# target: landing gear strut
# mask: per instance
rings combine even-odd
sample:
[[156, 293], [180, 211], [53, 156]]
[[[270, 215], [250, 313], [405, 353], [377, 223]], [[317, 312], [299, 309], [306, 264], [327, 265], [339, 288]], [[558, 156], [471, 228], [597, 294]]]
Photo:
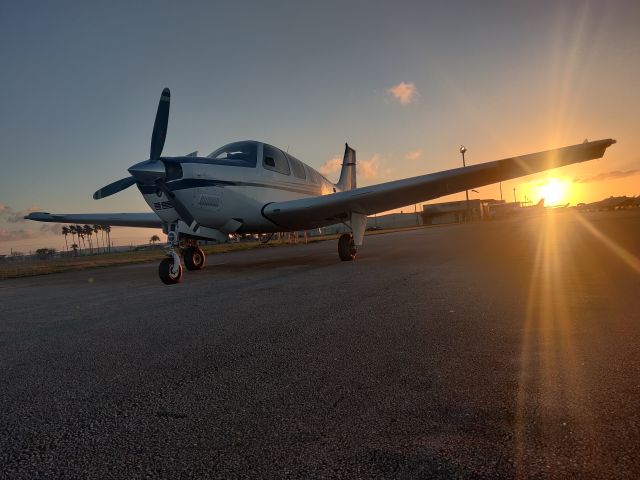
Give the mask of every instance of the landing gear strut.
[[338, 250], [339, 256], [342, 261], [351, 261], [355, 259], [357, 252], [357, 248], [354, 242], [353, 235], [349, 233], [345, 233], [340, 236], [338, 244]]

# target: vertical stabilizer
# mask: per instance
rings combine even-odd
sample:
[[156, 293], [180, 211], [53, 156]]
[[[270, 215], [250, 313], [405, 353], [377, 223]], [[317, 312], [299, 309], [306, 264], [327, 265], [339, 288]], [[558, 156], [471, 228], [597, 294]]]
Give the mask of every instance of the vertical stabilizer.
[[349, 147], [348, 144], [345, 144], [345, 150], [343, 160], [342, 168], [337, 186], [342, 192], [356, 188], [356, 154], [355, 150]]

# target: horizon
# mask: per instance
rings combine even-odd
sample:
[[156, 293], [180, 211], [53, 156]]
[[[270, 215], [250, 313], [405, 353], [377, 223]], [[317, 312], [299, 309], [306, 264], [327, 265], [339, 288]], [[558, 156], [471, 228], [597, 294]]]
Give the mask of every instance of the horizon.
[[[64, 252], [71, 251], [71, 244], [62, 233], [62, 227], [67, 227], [78, 224], [60, 223], [49, 223], [41, 226], [50, 231], [54, 229], [59, 230], [53, 235], [47, 236], [50, 240], [48, 245], [42, 245], [41, 238], [30, 238], [23, 240], [21, 244], [23, 248], [10, 247], [8, 251], [0, 246], [0, 256], [10, 256], [14, 254], [23, 255], [34, 255], [38, 248], [53, 249], [57, 252]], [[122, 227], [111, 227], [109, 238], [112, 248], [118, 249], [139, 247], [152, 244], [151, 237], [157, 237], [161, 239], [158, 245], [165, 244], [162, 240], [163, 234], [161, 229], [151, 228], [144, 228]], [[379, 219], [384, 216], [398, 213], [408, 215], [421, 214], [423, 206], [446, 202], [432, 201], [414, 205], [421, 207], [416, 211], [411, 211], [412, 205], [399, 209], [392, 210], [378, 214], [369, 215], [370, 218], [376, 217]], [[99, 242], [92, 246], [98, 253], [109, 246], [102, 243], [104, 237], [100, 236]], [[613, 195], [596, 201], [595, 203], [612, 198], [640, 198], [640, 195], [630, 197]], [[549, 204], [545, 202], [544, 207], [552, 210], [558, 207], [563, 207], [567, 204]], [[80, 252], [87, 252], [89, 243], [81, 244], [76, 240]], [[515, 203], [533, 205], [540, 201], [522, 201], [520, 199]], [[484, 201], [490, 200], [501, 201], [500, 199], [490, 198], [480, 198]], [[143, 231], [148, 231], [148, 235], [144, 236]], [[569, 205], [569, 207], [576, 207], [579, 205]], [[507, 203], [514, 203], [507, 200], [503, 200]], [[462, 202], [465, 199], [457, 199]], [[56, 241], [56, 245], [51, 244]]]
[[[302, 6], [294, 2], [224, 6], [194, 3], [151, 8], [155, 3], [92, 5], [76, 2], [71, 10], [44, 3], [37, 8], [17, 4], [8, 6], [0, 20], [2, 41], [4, 114], [0, 120], [0, 155], [4, 171], [0, 181], [0, 254], [38, 242], [34, 249], [57, 242], [62, 224], [37, 224], [20, 218], [30, 211], [69, 213], [150, 211], [135, 188], [98, 202], [91, 199], [93, 191], [123, 176], [130, 165], [147, 158], [156, 105], [163, 86], [172, 88], [172, 108], [165, 151], [177, 155], [199, 150], [203, 155], [228, 142], [251, 137], [287, 150], [335, 182], [342, 144], [346, 141], [358, 151], [358, 184], [362, 186], [460, 167], [459, 145], [466, 145], [468, 165], [604, 138], [618, 140], [604, 158], [502, 183], [504, 200], [511, 201], [514, 187], [519, 201], [526, 196], [533, 202], [550, 195], [560, 203], [588, 203], [612, 196], [639, 196], [640, 155], [634, 115], [640, 108], [640, 101], [634, 87], [640, 72], [640, 36], [635, 25], [640, 6], [621, 1], [602, 4], [552, 2], [488, 8], [471, 2], [429, 7], [418, 2], [384, 5], [327, 3]], [[126, 245], [158, 233], [157, 229], [114, 228], [112, 238]], [[500, 198], [498, 184], [478, 188], [480, 198]], [[423, 203], [435, 203], [464, 199], [464, 192]]]

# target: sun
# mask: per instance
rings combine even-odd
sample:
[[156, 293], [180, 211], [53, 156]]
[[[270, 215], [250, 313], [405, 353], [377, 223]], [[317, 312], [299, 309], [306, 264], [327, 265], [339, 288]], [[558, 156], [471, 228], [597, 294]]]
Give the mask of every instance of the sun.
[[535, 193], [540, 200], [544, 197], [545, 205], [552, 206], [567, 203], [569, 202], [570, 184], [568, 181], [561, 180], [557, 178], [552, 178], [536, 187]]

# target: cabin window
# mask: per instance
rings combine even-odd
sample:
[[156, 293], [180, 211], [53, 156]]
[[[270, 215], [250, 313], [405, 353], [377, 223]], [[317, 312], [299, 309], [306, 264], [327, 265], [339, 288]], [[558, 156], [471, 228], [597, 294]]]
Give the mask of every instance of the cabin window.
[[304, 165], [301, 161], [296, 158], [290, 155], [286, 155], [290, 163], [292, 172], [295, 177], [302, 179], [306, 179], [306, 175]]
[[310, 180], [314, 183], [318, 185], [322, 185], [321, 175], [316, 171], [308, 166], [308, 173]]
[[264, 144], [263, 147], [263, 167], [266, 169], [271, 170], [284, 175], [290, 175], [291, 172], [290, 167], [285, 154], [280, 150], [270, 145]]

